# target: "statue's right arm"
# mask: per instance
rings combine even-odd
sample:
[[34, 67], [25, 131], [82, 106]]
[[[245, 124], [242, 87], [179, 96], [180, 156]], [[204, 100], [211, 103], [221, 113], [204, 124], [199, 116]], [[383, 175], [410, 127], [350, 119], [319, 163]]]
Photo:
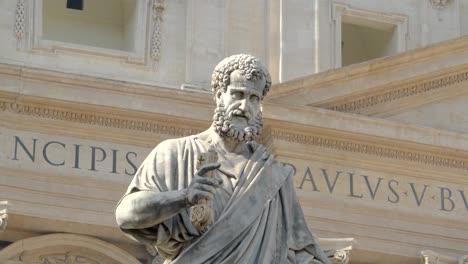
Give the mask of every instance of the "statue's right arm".
[[125, 196], [120, 202], [116, 209], [116, 220], [121, 229], [139, 229], [151, 227], [161, 223], [169, 218], [174, 216], [197, 203], [198, 199], [205, 198], [212, 199], [215, 192], [222, 180], [215, 178], [204, 177], [205, 173], [220, 167], [220, 163], [211, 163], [203, 166], [198, 170], [187, 189], [162, 192], [154, 191], [150, 190], [133, 192]]
[[190, 206], [187, 196], [188, 189], [183, 189], [185, 190], [162, 192], [150, 191], [140, 191], [129, 194], [122, 199], [116, 210], [116, 219], [119, 226], [123, 229], [138, 229], [147, 228], [161, 223], [167, 219], [177, 214]]

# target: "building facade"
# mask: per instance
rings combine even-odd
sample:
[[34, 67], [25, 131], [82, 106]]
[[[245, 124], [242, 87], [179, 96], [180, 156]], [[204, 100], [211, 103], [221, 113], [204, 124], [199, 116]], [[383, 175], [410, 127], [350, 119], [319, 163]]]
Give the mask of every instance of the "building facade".
[[154, 146], [164, 140], [202, 132], [211, 124], [213, 104], [210, 88], [211, 71], [222, 58], [236, 53], [248, 53], [259, 57], [269, 68], [274, 84], [264, 104], [265, 130], [260, 141], [283, 162], [295, 170], [296, 190], [309, 225], [336, 263], [362, 264], [367, 263], [468, 263], [468, 37], [468, 0], [402, 0], [384, 1], [362, 0], [261, 0], [239, 1], [205, 0], [190, 1], [138, 0], [11, 0], [0, 2], [0, 191], [0, 263], [149, 263], [158, 253], [129, 239], [118, 230], [114, 217], [114, 208], [139, 165]]

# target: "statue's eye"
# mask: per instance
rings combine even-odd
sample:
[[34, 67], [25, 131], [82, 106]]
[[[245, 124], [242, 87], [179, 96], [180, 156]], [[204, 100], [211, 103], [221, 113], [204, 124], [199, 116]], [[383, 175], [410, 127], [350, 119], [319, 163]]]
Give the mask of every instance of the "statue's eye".
[[243, 93], [241, 92], [233, 92], [232, 95], [233, 98], [236, 99], [242, 99], [243, 97]]
[[256, 102], [256, 103], [260, 101], [260, 98], [256, 95], [252, 95], [251, 94], [250, 99], [252, 102]]

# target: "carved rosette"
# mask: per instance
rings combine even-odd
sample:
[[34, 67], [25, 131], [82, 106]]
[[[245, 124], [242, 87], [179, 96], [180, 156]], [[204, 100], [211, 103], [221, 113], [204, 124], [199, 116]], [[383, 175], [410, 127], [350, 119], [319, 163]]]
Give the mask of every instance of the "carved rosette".
[[349, 250], [336, 250], [334, 254], [330, 259], [332, 264], [348, 264], [349, 262]]
[[153, 0], [152, 8], [153, 26], [153, 27], [150, 50], [150, 57], [154, 60], [159, 60], [161, 55], [161, 31], [162, 17], [164, 9], [164, 0]]
[[442, 10], [448, 7], [453, 1], [454, 0], [429, 0], [433, 8], [438, 10]]
[[325, 253], [327, 256], [331, 264], [347, 264], [349, 263], [350, 255], [351, 248], [344, 248], [346, 249], [334, 250], [326, 250]]
[[18, 0], [15, 13], [15, 23], [14, 30], [16, 38], [18, 41], [22, 39], [24, 37], [25, 33], [25, 0]]

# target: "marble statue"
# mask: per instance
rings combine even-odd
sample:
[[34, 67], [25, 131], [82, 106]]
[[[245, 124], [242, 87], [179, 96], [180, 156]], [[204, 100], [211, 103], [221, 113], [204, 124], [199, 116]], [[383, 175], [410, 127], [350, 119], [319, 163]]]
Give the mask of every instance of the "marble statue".
[[254, 141], [261, 134], [263, 125], [261, 104], [271, 85], [271, 78], [265, 67], [253, 56], [241, 54], [226, 58], [217, 65], [212, 76], [212, 89], [216, 106], [212, 126], [202, 133], [182, 138], [166, 140], [158, 145], [141, 165], [116, 209], [116, 218], [121, 230], [136, 240], [155, 247], [167, 264], [203, 263], [330, 263], [313, 234], [309, 231], [300, 206], [296, 197], [291, 169], [284, 166], [269, 153], [266, 148]]

